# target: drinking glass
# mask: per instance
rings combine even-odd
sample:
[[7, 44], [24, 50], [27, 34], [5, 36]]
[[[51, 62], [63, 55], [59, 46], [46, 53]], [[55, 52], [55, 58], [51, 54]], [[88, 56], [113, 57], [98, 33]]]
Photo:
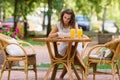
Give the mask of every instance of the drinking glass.
[[83, 33], [82, 29], [78, 29], [77, 32], [78, 38], [81, 38]]
[[75, 37], [75, 29], [70, 29], [70, 37], [73, 38]]

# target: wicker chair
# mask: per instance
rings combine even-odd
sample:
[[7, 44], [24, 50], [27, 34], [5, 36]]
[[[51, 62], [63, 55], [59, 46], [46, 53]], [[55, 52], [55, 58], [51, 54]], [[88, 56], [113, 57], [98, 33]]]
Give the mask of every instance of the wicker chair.
[[[93, 79], [95, 80], [95, 75], [98, 74], [112, 74], [113, 78], [112, 80], [115, 80], [115, 75], [117, 72], [119, 79], [120, 80], [120, 74], [118, 66], [118, 59], [120, 56], [120, 39], [118, 39], [111, 41], [106, 43], [106, 44], [101, 45], [97, 45], [91, 48], [89, 52], [88, 53], [86, 61], [86, 74], [88, 77], [90, 67], [93, 67]], [[108, 64], [111, 66], [111, 72], [99, 71], [97, 69], [97, 65], [99, 64], [103, 64], [101, 65]], [[106, 53], [107, 55], [109, 53], [109, 55], [113, 55], [111, 57], [109, 56], [110, 57], [105, 57]], [[107, 50], [109, 50], [109, 52], [104, 53], [102, 53], [105, 52]], [[93, 55], [97, 55], [98, 56], [93, 56]], [[102, 52], [101, 53], [101, 49], [102, 51], [104, 52]], [[103, 54], [102, 55], [102, 56], [99, 55]]]
[[[24, 63], [24, 69], [19, 69], [25, 72], [26, 76], [26, 80], [28, 80], [28, 67], [29, 65], [33, 65], [33, 69], [32, 69], [35, 73], [35, 80], [37, 80], [37, 76], [36, 63], [36, 55], [34, 53], [34, 49], [33, 50], [32, 45], [26, 42], [21, 41], [17, 41], [17, 43], [15, 42], [10, 42], [10, 41], [12, 38], [3, 34], [0, 34], [0, 46], [2, 50], [2, 52], [4, 55], [4, 60], [1, 71], [0, 76], [0, 80], [2, 79], [2, 75], [5, 70], [8, 70], [8, 80], [10, 80], [10, 71], [13, 70], [12, 65], [13, 62], [18, 61], [23, 61]], [[11, 56], [13, 55], [8, 54], [7, 50], [6, 50], [9, 45], [13, 45], [18, 47], [23, 51], [23, 55], [15, 56]], [[33, 53], [29, 54], [27, 52], [23, 46], [25, 46], [29, 47], [30, 51], [33, 52]], [[13, 52], [16, 51], [16, 48], [12, 50]], [[8, 67], [6, 67], [6, 65], [8, 62]], [[13, 69], [16, 70], [20, 70], [18, 69]]]

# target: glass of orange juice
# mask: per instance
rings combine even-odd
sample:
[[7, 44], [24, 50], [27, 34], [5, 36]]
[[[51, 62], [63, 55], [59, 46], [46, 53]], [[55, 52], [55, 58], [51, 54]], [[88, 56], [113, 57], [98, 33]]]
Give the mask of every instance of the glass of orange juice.
[[81, 38], [83, 33], [82, 29], [81, 28], [77, 30], [78, 39], [79, 38]]
[[75, 29], [70, 29], [70, 37], [73, 38], [75, 37]]

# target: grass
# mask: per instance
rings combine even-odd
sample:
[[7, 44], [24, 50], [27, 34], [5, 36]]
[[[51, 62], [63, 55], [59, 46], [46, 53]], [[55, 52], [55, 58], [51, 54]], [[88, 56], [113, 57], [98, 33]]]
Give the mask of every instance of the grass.
[[[98, 64], [97, 67], [97, 69], [111, 69], [110, 65], [106, 64]], [[50, 64], [49, 63], [45, 64], [37, 65], [38, 68], [49, 68], [50, 66]], [[62, 68], [64, 66], [61, 64], [60, 63], [59, 68]], [[120, 64], [120, 59], [119, 57], [118, 64], [119, 66]], [[86, 62], [85, 59], [84, 62]], [[120, 65], [119, 68], [120, 70]]]
[[[106, 64], [98, 64], [97, 67], [97, 69], [111, 69], [110, 65]], [[46, 63], [46, 64], [37, 65], [37, 68], [49, 68], [50, 67], [50, 63]], [[63, 65], [61, 63], [58, 68], [61, 69], [63, 68]], [[23, 66], [19, 66], [19, 68], [23, 69], [24, 67]], [[117, 64], [120, 65], [120, 61], [120, 58], [118, 62], [119, 64]], [[78, 67], [80, 66], [75, 66]], [[120, 66], [119, 67], [120, 70]]]
[[48, 63], [45, 64], [37, 65], [38, 68], [49, 68], [50, 66], [50, 64]]
[[26, 38], [22, 40], [30, 43], [33, 45], [39, 45], [43, 46], [47, 43], [43, 42], [36, 42], [32, 41], [32, 38], [28, 37], [30, 38]]
[[[46, 64], [37, 65], [38, 68], [49, 68], [50, 67], [50, 63], [46, 63]], [[60, 63], [59, 68], [62, 68], [64, 66], [61, 64]]]

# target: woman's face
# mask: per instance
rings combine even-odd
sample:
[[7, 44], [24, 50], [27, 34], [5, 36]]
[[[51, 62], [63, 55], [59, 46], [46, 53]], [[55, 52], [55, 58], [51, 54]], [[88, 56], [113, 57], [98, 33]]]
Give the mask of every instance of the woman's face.
[[70, 14], [66, 14], [66, 12], [63, 16], [63, 20], [65, 25], [69, 25], [68, 24], [71, 19], [71, 15]]

